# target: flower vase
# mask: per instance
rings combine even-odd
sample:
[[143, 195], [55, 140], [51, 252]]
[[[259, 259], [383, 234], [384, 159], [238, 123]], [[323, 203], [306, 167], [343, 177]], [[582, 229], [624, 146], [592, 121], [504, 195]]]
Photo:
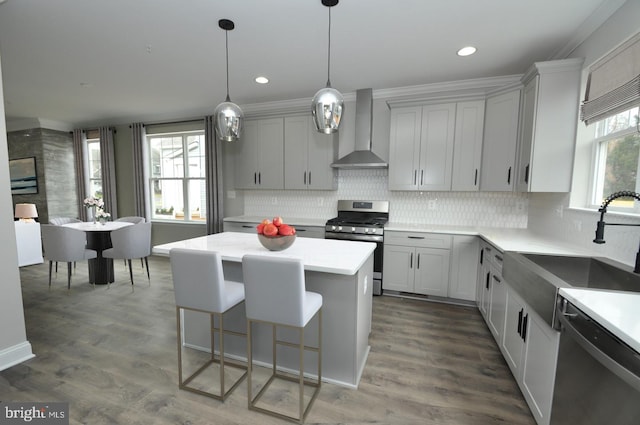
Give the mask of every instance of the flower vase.
[[88, 206], [89, 214], [90, 215], [92, 220], [93, 220], [93, 224], [96, 224], [96, 206], [90, 206], [89, 208]]

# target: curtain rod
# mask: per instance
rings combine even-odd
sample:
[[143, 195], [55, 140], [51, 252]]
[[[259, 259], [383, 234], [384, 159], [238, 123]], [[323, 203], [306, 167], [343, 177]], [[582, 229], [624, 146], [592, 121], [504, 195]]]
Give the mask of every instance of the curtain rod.
[[[144, 123], [142, 123], [143, 126], [154, 125], [166, 125], [181, 124], [195, 122], [203, 122], [205, 118], [204, 117], [200, 119], [193, 119], [176, 121], [164, 122]], [[129, 125], [129, 128], [131, 128], [131, 125]]]

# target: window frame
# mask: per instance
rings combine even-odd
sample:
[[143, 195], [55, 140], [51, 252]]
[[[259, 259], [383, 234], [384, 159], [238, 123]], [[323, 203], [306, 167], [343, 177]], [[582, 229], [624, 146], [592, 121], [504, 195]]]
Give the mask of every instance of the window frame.
[[[85, 148], [84, 161], [85, 177], [84, 181], [85, 187], [85, 192], [87, 197], [93, 197], [103, 199], [104, 195], [104, 188], [102, 168], [102, 155], [100, 143], [100, 138], [98, 132], [92, 132], [84, 139], [84, 150]], [[92, 176], [92, 169], [91, 165], [92, 159], [90, 154], [92, 145], [96, 145], [98, 153], [98, 160], [100, 164], [100, 177], [96, 178]], [[101, 190], [99, 195], [93, 191], [93, 181], [99, 181]]]
[[[148, 188], [150, 211], [150, 221], [178, 224], [202, 224], [206, 222], [206, 214], [199, 219], [192, 218], [191, 214], [184, 211], [191, 211], [191, 200], [189, 194], [190, 182], [199, 181], [206, 184], [206, 175], [193, 177], [189, 175], [190, 167], [184, 165], [189, 163], [189, 136], [197, 136], [201, 137], [201, 142], [200, 146], [202, 150], [202, 162], [201, 167], [204, 172], [206, 165], [204, 162], [206, 157], [206, 142], [204, 129], [197, 129], [193, 130], [156, 132], [146, 135], [146, 147], [149, 153], [146, 165], [148, 178], [147, 182]], [[162, 138], [174, 138], [177, 137], [182, 137], [182, 151], [187, 153], [183, 166], [183, 177], [155, 177], [153, 171], [153, 155], [152, 140]], [[178, 218], [174, 210], [172, 218], [157, 217], [156, 212], [156, 203], [154, 198], [155, 194], [154, 186], [156, 182], [169, 181], [181, 181], [183, 212], [182, 217]], [[200, 193], [204, 198], [204, 205], [206, 205], [206, 190]]]
[[[638, 116], [640, 113], [640, 108], [636, 117], [636, 124], [630, 122], [628, 127], [623, 129], [600, 136], [596, 135], [599, 123], [606, 120], [606, 118], [594, 123], [591, 131], [592, 155], [591, 175], [587, 203], [587, 208], [597, 210], [601, 207], [602, 203], [595, 204], [601, 192], [603, 197], [610, 195], [603, 193], [604, 182], [603, 174], [605, 173], [607, 156], [606, 154], [608, 142], [623, 139], [630, 135], [636, 135], [640, 134], [640, 120]], [[622, 207], [615, 204], [615, 201], [607, 207], [607, 211], [611, 211], [635, 215], [640, 215], [640, 202], [634, 199], [632, 208]], [[636, 171], [636, 184], [632, 191], [640, 192], [640, 151], [638, 157], [638, 163]], [[640, 106], [640, 104], [626, 110], [630, 111]]]

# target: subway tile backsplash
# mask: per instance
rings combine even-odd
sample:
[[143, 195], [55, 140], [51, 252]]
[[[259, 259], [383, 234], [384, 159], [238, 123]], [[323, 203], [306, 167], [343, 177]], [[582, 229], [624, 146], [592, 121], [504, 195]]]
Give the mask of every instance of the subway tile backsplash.
[[403, 223], [515, 228], [527, 228], [527, 220], [528, 198], [527, 194], [504, 192], [428, 192], [388, 191], [388, 170], [339, 170], [337, 191], [286, 190], [250, 190], [244, 191], [244, 214], [269, 217], [277, 215], [283, 216], [316, 219], [327, 219], [336, 215], [336, 207], [338, 199], [386, 200], [390, 201], [390, 221]]

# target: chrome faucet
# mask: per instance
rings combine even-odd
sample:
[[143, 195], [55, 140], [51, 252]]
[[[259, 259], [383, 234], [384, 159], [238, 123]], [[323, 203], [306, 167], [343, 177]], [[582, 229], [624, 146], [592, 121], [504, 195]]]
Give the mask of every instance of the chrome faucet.
[[[592, 241], [597, 244], [605, 244], [604, 235], [604, 229], [605, 225], [632, 226], [640, 226], [640, 224], [609, 223], [604, 223], [604, 215], [607, 211], [607, 208], [610, 203], [617, 198], [626, 197], [634, 198], [640, 201], [640, 194], [632, 191], [619, 191], [621, 192], [616, 192], [608, 196], [603, 202], [598, 211], [601, 212], [600, 219], [597, 224], [595, 239]], [[633, 271], [640, 274], [640, 246], [638, 252], [636, 255], [635, 266]]]

